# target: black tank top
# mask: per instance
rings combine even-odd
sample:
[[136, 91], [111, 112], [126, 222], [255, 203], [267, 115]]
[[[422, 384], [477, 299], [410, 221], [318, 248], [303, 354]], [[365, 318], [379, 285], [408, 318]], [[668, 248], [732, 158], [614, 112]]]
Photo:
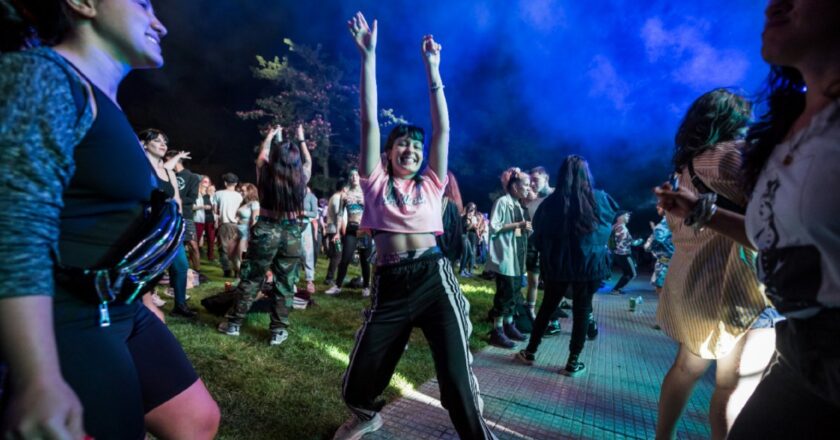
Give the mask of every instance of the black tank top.
[[74, 151], [75, 172], [64, 194], [64, 207], [61, 211], [59, 249], [61, 261], [64, 265], [83, 268], [113, 266], [129, 250], [136, 244], [138, 228], [143, 219], [144, 205], [149, 201], [152, 190], [158, 186], [155, 174], [132, 128], [123, 112], [102, 92], [93, 85], [93, 95], [99, 112], [91, 127]]
[[169, 198], [174, 198], [175, 194], [175, 189], [173, 184], [171, 181], [163, 180], [157, 173], [153, 171], [154, 176], [156, 180], [157, 188], [166, 193]]

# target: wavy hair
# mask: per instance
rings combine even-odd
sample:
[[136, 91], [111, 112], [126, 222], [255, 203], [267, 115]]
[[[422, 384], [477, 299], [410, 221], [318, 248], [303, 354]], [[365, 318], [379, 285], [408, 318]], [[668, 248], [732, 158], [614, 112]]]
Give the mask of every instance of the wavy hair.
[[303, 210], [303, 202], [306, 192], [307, 179], [305, 175], [299, 146], [288, 141], [280, 143], [272, 139], [271, 150], [268, 161], [261, 167], [257, 184], [262, 206], [278, 213], [297, 213]]
[[747, 194], [751, 194], [763, 168], [777, 145], [783, 141], [788, 132], [805, 108], [806, 100], [804, 79], [797, 69], [790, 67], [772, 66], [765, 84], [761, 99], [765, 103], [767, 110], [749, 130], [743, 155], [742, 172], [742, 184]]
[[259, 201], [259, 193], [257, 188], [254, 184], [250, 183], [243, 183], [238, 187], [243, 194], [243, 200], [240, 206], [245, 205], [255, 201]]
[[673, 158], [674, 169], [678, 172], [700, 154], [712, 148], [719, 143], [738, 139], [750, 122], [752, 113], [752, 105], [750, 101], [741, 95], [730, 90], [718, 88], [704, 94], [695, 100], [684, 117], [676, 134], [675, 143], [676, 147]]
[[[422, 127], [404, 124], [397, 125], [391, 130], [385, 143], [386, 164], [385, 167], [388, 175], [392, 177], [392, 165], [390, 159], [389, 154], [397, 139], [403, 136], [406, 136], [413, 140], [421, 141], [421, 143], [425, 141], [425, 133]], [[419, 172], [413, 177], [418, 183], [423, 179]]]
[[459, 189], [459, 185], [457, 179], [452, 171], [448, 171], [448, 182], [444, 190], [444, 197], [448, 197], [450, 201], [454, 203], [458, 209], [459, 214], [464, 214], [464, 208], [461, 194]]

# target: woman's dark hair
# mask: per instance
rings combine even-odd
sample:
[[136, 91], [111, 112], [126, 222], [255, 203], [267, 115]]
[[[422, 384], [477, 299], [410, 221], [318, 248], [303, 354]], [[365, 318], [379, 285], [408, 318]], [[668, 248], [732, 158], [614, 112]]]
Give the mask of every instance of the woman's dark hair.
[[470, 202], [465, 205], [465, 211], [463, 212], [467, 213], [473, 210], [473, 211], [477, 209], [477, 208], [475, 204], [476, 203]]
[[510, 168], [502, 174], [509, 173], [506, 177], [506, 184], [504, 188], [507, 195], [512, 193], [513, 186], [523, 180], [525, 173], [518, 168]]
[[146, 129], [138, 133], [138, 138], [144, 145], [154, 140], [159, 136], [167, 143], [169, 142], [168, 136], [159, 129], [151, 128]]
[[752, 125], [749, 131], [743, 156], [742, 172], [742, 183], [747, 194], [751, 194], [754, 188], [760, 173], [776, 146], [781, 143], [796, 120], [804, 111], [806, 100], [804, 79], [797, 69], [791, 67], [771, 66], [771, 70], [765, 83], [765, 88], [762, 94], [762, 101], [766, 103], [767, 110], [756, 123]]
[[750, 122], [752, 111], [752, 105], [749, 100], [737, 93], [726, 89], [719, 88], [706, 93], [693, 102], [681, 123], [676, 135], [675, 142], [676, 149], [673, 158], [674, 169], [678, 172], [697, 156], [719, 143], [738, 139], [742, 131]]
[[557, 188], [543, 203], [548, 213], [550, 219], [562, 218], [562, 224], [553, 227], [560, 234], [572, 234], [578, 236], [588, 235], [595, 230], [599, 219], [599, 209], [593, 193], [594, 182], [587, 162], [583, 157], [576, 155], [570, 155], [565, 158], [558, 171]]
[[[424, 142], [425, 136], [424, 130], [420, 127], [411, 125], [401, 124], [397, 125], [391, 130], [385, 143], [386, 163], [386, 169], [389, 176], [392, 175], [392, 167], [389, 156], [390, 151], [393, 147], [397, 139], [403, 136], [406, 136], [413, 140]], [[413, 178], [419, 182], [422, 178], [419, 173]]]
[[15, 51], [42, 44], [47, 45], [53, 45], [59, 43], [72, 26], [63, 1], [55, 0], [32, 1], [16, 0], [0, 0], [0, 52]]
[[307, 179], [305, 175], [299, 146], [288, 141], [279, 143], [272, 139], [271, 150], [268, 161], [264, 164], [259, 173], [258, 188], [262, 206], [279, 213], [296, 213], [303, 210], [303, 202], [306, 192]]

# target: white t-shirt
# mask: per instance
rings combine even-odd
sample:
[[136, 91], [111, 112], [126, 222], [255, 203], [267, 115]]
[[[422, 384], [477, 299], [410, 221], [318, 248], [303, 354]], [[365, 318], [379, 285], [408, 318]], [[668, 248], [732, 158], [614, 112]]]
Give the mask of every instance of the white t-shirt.
[[[813, 118], [810, 125], [788, 141], [776, 146], [759, 177], [746, 212], [747, 235], [759, 250], [759, 274], [767, 288], [767, 294], [782, 313], [788, 316], [806, 318], [815, 314], [822, 308], [840, 308], [840, 187], [840, 99]], [[787, 156], [790, 162], [785, 165]]]
[[242, 202], [243, 198], [239, 193], [233, 190], [228, 190], [226, 189], [217, 191], [214, 195], [213, 198], [215, 204], [218, 208], [220, 224], [227, 224], [225, 223], [237, 224], [237, 212]]

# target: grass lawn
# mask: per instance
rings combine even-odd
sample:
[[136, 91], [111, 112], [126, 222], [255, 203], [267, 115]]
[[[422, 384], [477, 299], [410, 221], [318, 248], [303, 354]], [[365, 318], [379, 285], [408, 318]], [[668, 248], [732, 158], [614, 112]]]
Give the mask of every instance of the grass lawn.
[[[369, 299], [362, 298], [360, 290], [345, 288], [339, 297], [329, 297], [323, 294], [326, 287], [320, 283], [326, 271], [327, 259], [320, 258], [317, 265], [316, 284], [318, 291], [314, 297], [319, 306], [291, 312], [290, 338], [280, 346], [269, 347], [268, 315], [263, 313], [250, 314], [239, 338], [219, 334], [215, 329], [221, 319], [205, 311], [200, 305], [200, 300], [223, 290], [224, 280], [219, 266], [203, 261], [202, 272], [210, 278], [209, 282], [190, 290], [189, 304], [201, 312], [196, 320], [167, 317], [167, 323], [184, 348], [200, 376], [221, 407], [222, 419], [218, 439], [318, 439], [331, 438], [335, 430], [349, 415], [340, 397], [341, 381], [354, 340], [354, 336], [362, 321], [361, 311], [369, 305]], [[434, 376], [432, 357], [421, 331], [416, 330], [390, 384], [383, 397], [390, 402], [401, 395], [401, 390], [416, 388]], [[485, 318], [492, 304], [494, 283], [480, 279], [461, 280], [462, 289], [471, 303], [470, 315], [475, 328], [469, 344], [472, 350], [478, 350], [486, 346], [486, 334], [491, 329]], [[360, 275], [359, 267], [351, 265], [347, 279]], [[173, 304], [170, 300], [163, 308], [167, 313]]]

